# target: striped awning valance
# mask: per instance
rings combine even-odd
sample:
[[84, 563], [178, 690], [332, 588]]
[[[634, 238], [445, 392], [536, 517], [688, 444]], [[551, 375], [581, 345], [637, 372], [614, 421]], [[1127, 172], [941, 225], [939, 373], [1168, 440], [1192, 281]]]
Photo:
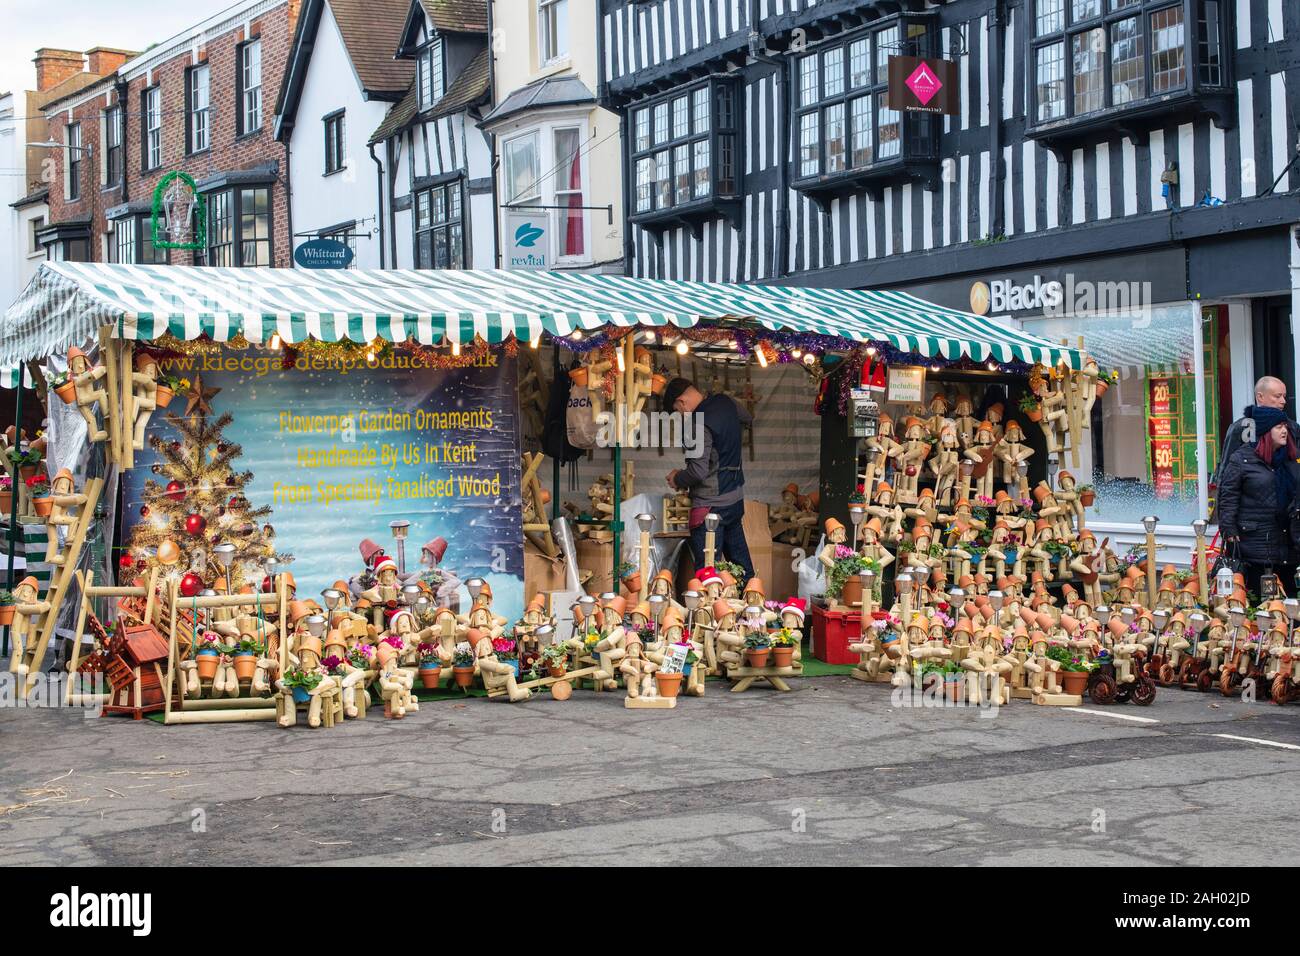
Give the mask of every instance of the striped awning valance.
[[750, 321], [768, 329], [820, 334], [865, 342], [883, 342], [920, 356], [959, 359], [1083, 364], [1080, 353], [979, 316], [934, 305], [904, 293], [688, 282], [565, 272], [241, 269], [71, 263], [46, 263], [6, 314], [0, 332], [0, 365], [43, 356], [86, 341], [103, 324], [112, 324], [121, 339], [150, 340], [169, 333], [179, 338], [225, 341], [240, 333], [251, 342], [267, 341], [275, 334], [288, 343], [306, 339], [367, 341], [470, 342], [476, 335], [494, 344], [512, 336], [530, 340], [544, 331], [558, 336], [605, 326], [690, 327], [702, 322]]

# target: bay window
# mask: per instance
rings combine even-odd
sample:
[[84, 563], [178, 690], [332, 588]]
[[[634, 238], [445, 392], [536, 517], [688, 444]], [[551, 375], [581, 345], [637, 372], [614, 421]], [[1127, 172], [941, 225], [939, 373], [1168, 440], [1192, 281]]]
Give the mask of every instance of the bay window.
[[134, 214], [113, 220], [113, 230], [110, 235], [109, 248], [109, 261], [124, 264], [165, 264], [169, 263], [168, 250], [155, 247], [153, 243], [152, 226], [152, 219], [151, 215]]
[[206, 265], [230, 267], [270, 266], [272, 262], [271, 203], [269, 186], [240, 186], [216, 191], [206, 195], [208, 239], [206, 249]]
[[539, 187], [541, 179], [539, 133], [534, 131], [506, 142], [504, 149], [506, 205], [514, 205], [526, 200], [536, 200], [539, 196]]
[[582, 161], [580, 128], [554, 128], [553, 135], [555, 180], [554, 187], [554, 205], [558, 206], [557, 215], [558, 256], [581, 257], [586, 253]]
[[1081, 119], [1088, 122], [1120, 112], [1152, 113], [1166, 111], [1195, 98], [1210, 113], [1222, 112], [1219, 100], [1229, 92], [1223, 53], [1226, 39], [1221, 0], [1033, 0], [1032, 31], [1028, 40], [1032, 75], [1030, 129]]
[[729, 82], [712, 80], [679, 89], [631, 108], [630, 125], [634, 132], [631, 154], [631, 164], [635, 180], [634, 215], [656, 219], [691, 210], [706, 212], [718, 202], [734, 199], [738, 188], [737, 178], [735, 89]]
[[906, 167], [937, 162], [937, 135], [942, 121], [927, 113], [901, 113], [888, 107], [888, 64], [893, 55], [929, 56], [934, 54], [936, 33], [932, 16], [899, 18], [825, 42], [795, 58], [793, 66], [795, 159], [792, 174], [795, 188], [808, 192], [846, 191], [858, 185], [868, 185], [879, 176], [910, 175]]

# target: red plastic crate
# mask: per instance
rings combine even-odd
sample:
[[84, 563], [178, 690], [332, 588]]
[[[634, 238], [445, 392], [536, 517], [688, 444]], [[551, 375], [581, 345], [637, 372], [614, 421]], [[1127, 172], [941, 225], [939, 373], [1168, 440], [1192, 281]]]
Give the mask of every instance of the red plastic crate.
[[814, 604], [813, 613], [813, 657], [829, 664], [858, 664], [859, 656], [847, 648], [850, 643], [857, 643], [860, 639], [861, 611], [843, 611], [829, 610]]

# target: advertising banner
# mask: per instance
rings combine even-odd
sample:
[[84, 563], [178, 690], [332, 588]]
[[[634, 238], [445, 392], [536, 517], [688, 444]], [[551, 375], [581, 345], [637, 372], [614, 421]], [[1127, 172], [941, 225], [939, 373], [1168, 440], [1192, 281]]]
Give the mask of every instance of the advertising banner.
[[[123, 544], [145, 555], [170, 543], [180, 550], [179, 571], [195, 569], [208, 587], [220, 573], [212, 548], [223, 541], [236, 541], [247, 566], [230, 581], [261, 584], [260, 558], [268, 551], [293, 554], [290, 566], [300, 598], [316, 598], [337, 580], [351, 581], [364, 570], [363, 558], [377, 546], [396, 561], [403, 551], [406, 584], [422, 576], [447, 604], [458, 583], [476, 575], [491, 584], [495, 612], [515, 621], [523, 607], [523, 560], [515, 362], [491, 350], [467, 368], [432, 368], [445, 353], [382, 352], [370, 362], [356, 352], [228, 349], [166, 362], [165, 371], [190, 380], [190, 394], [179, 393], [166, 411], [155, 413], [124, 489]], [[400, 550], [389, 522], [410, 522]], [[462, 611], [469, 606], [465, 589], [459, 588]], [[270, 542], [260, 551], [248, 542]]]

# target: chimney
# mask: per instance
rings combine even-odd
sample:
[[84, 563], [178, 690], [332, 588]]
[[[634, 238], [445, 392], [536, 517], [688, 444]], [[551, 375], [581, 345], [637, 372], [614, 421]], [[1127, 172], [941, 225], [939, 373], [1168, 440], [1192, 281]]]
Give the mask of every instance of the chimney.
[[39, 48], [35, 58], [37, 92], [43, 92], [56, 86], [82, 71], [84, 58], [82, 52], [52, 48]]
[[86, 52], [88, 73], [100, 76], [106, 76], [116, 71], [129, 59], [133, 58], [136, 54], [130, 51], [104, 47], [96, 47]]

